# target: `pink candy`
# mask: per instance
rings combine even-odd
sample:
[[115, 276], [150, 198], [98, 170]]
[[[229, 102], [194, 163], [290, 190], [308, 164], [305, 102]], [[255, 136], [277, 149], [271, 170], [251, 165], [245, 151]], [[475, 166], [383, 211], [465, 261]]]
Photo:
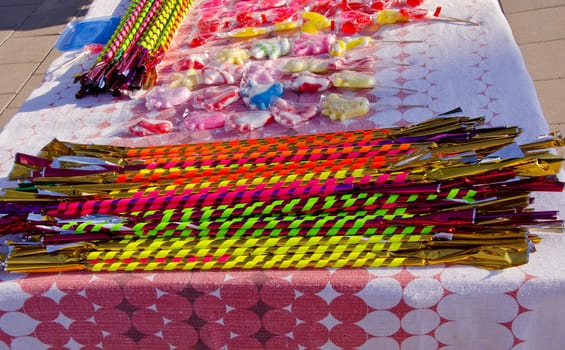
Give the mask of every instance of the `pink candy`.
[[317, 107], [314, 105], [305, 105], [293, 106], [283, 99], [279, 98], [271, 107], [271, 111], [276, 122], [284, 126], [293, 127], [300, 124], [305, 122], [315, 117], [317, 113]]
[[292, 53], [297, 56], [303, 56], [325, 54], [329, 52], [329, 49], [335, 40], [335, 35], [331, 34], [310, 34], [304, 33], [295, 39], [292, 48]]
[[221, 86], [214, 86], [199, 90], [193, 92], [193, 108], [211, 111], [218, 111], [222, 110], [227, 106], [232, 104], [240, 99], [239, 90], [238, 86], [228, 85]]
[[256, 1], [237, 1], [234, 5], [237, 11], [243, 11], [248, 12], [262, 10], [268, 10], [274, 8], [287, 6], [287, 0], [258, 0]]
[[151, 89], [145, 96], [145, 104], [148, 109], [161, 109], [170, 108], [187, 102], [191, 97], [191, 93], [189, 89], [183, 86], [175, 87], [168, 87], [156, 86]]
[[271, 121], [273, 117], [270, 111], [256, 110], [255, 111], [235, 112], [229, 114], [226, 121], [226, 126], [232, 129], [244, 132], [247, 131], [251, 131], [257, 129], [266, 125]]
[[192, 111], [182, 122], [185, 127], [189, 130], [193, 131], [200, 130], [208, 130], [220, 128], [224, 127], [227, 116], [224, 112], [206, 112]]
[[288, 86], [291, 90], [301, 92], [319, 92], [324, 91], [330, 88], [332, 84], [330, 78], [325, 76], [306, 71], [292, 74], [289, 80]]
[[275, 79], [273, 75], [273, 68], [272, 64], [264, 63], [265, 64], [254, 63], [250, 63], [245, 66], [244, 73], [244, 79], [251, 80], [259, 84], [267, 84], [275, 82]]

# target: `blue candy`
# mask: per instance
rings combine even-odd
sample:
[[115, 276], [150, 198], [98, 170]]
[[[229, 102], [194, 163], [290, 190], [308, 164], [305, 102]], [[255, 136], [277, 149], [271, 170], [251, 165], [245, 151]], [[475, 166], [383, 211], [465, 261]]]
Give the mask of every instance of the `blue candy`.
[[283, 83], [277, 82], [266, 84], [260, 84], [249, 81], [247, 88], [242, 88], [241, 92], [244, 102], [249, 108], [254, 109], [267, 110], [277, 99], [281, 97], [284, 91]]

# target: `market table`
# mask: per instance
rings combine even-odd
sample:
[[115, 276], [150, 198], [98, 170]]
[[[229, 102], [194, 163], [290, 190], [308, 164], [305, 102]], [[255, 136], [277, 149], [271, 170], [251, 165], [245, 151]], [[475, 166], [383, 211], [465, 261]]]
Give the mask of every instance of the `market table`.
[[[565, 271], [561, 257], [565, 243], [561, 234], [541, 233], [542, 239], [526, 265], [493, 271], [467, 266], [442, 266], [358, 269], [250, 270], [120, 273], [0, 274], [0, 348], [23, 349], [136, 349], [311, 349], [560, 349], [565, 340], [561, 327], [565, 320], [561, 305], [565, 302]], [[222, 130], [190, 132], [179, 126], [183, 110], [173, 108], [162, 112], [148, 111], [141, 100], [127, 96], [117, 97], [101, 95], [75, 99], [77, 88], [72, 76], [89, 68], [93, 58], [60, 68], [79, 52], [68, 52], [53, 63], [44, 80], [0, 134], [0, 176], [8, 175], [16, 152], [35, 154], [53, 138], [68, 141], [135, 146], [249, 138], [412, 125], [459, 106], [469, 116], [484, 116], [488, 126], [517, 125], [524, 130], [518, 141], [528, 141], [549, 131], [538, 102], [535, 90], [499, 4], [494, 0], [471, 0], [457, 3], [437, 0], [424, 3], [429, 9], [440, 5], [444, 14], [479, 22], [478, 26], [440, 22], [393, 25], [379, 32], [383, 39], [422, 41], [414, 44], [383, 45], [374, 51], [382, 61], [406, 64], [385, 68], [376, 75], [382, 84], [418, 90], [417, 94], [375, 90], [369, 93], [375, 104], [367, 117], [337, 123], [320, 117], [292, 129], [272, 125], [244, 134]], [[172, 121], [175, 128], [171, 133], [140, 137], [129, 135], [127, 127], [140, 118], [160, 118]], [[178, 58], [190, 51], [186, 43], [192, 27], [186, 20], [176, 35], [171, 49], [161, 64], [163, 78]], [[114, 4], [94, 0], [87, 17], [92, 18], [123, 13], [128, 3]], [[565, 202], [560, 194], [537, 194], [535, 208], [560, 209]], [[417, 105], [421, 107], [393, 107], [401, 105]]]

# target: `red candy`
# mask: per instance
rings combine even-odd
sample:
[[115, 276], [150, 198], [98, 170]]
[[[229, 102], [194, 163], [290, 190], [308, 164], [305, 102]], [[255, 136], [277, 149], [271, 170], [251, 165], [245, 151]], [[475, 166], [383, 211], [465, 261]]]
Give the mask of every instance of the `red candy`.
[[211, 35], [197, 35], [199, 36], [195, 36], [189, 43], [190, 47], [198, 47], [203, 45], [213, 36]]
[[129, 131], [132, 135], [137, 136], [146, 136], [158, 134], [162, 134], [169, 133], [173, 128], [173, 124], [169, 121], [152, 121], [143, 119], [134, 124], [129, 127]]
[[405, 8], [401, 8], [399, 11], [400, 14], [407, 17], [415, 19], [420, 19], [424, 18], [428, 15], [428, 11], [427, 9]]
[[234, 103], [240, 99], [239, 90], [238, 86], [228, 85], [222, 86], [215, 86], [195, 91], [193, 95], [193, 107], [197, 109], [201, 109], [209, 111], [218, 111], [222, 110], [227, 106]]
[[233, 65], [226, 64], [222, 66], [214, 65], [209, 65], [203, 68], [200, 73], [200, 82], [205, 85], [234, 84], [236, 81], [236, 76], [238, 81], [241, 75], [241, 71], [239, 72], [236, 70], [241, 66]]
[[258, 13], [244, 12], [244, 13], [237, 14], [236, 19], [238, 23], [237, 27], [256, 27], [266, 23], [268, 21], [266, 16], [263, 14]]
[[[370, 12], [373, 10], [372, 8], [367, 1], [354, 1], [342, 0], [340, 6], [340, 8], [344, 11], [349, 11], [353, 10], [355, 11]], [[381, 3], [381, 7], [382, 6], [382, 2], [378, 2], [376, 3]], [[380, 8], [382, 9], [384, 6]]]
[[205, 54], [194, 54], [187, 57], [176, 62], [172, 66], [175, 71], [196, 70], [201, 70], [209, 60], [208, 56]]
[[424, 0], [385, 0], [383, 1], [375, 1], [371, 4], [371, 8], [376, 11], [378, 11], [390, 8], [397, 8], [402, 6], [415, 7], [419, 6], [423, 4]]
[[362, 30], [368, 26], [372, 24], [371, 16], [365, 13], [358, 11], [345, 11], [340, 14], [340, 19], [342, 22], [341, 28], [343, 32], [348, 35], [352, 35]]
[[331, 87], [331, 81], [328, 77], [306, 71], [299, 73], [294, 73], [289, 79], [289, 88], [294, 91], [303, 92], [319, 92], [327, 90]]
[[406, 0], [406, 5], [411, 7], [415, 7], [419, 6], [423, 4], [424, 0]]

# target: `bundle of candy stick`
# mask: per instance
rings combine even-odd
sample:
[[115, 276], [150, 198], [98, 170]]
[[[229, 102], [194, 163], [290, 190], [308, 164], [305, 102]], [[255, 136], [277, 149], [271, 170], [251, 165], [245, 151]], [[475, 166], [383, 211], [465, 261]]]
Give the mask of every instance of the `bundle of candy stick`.
[[550, 134], [531, 143], [518, 145], [515, 140], [521, 130], [516, 127], [484, 127], [484, 119], [460, 116], [435, 118], [409, 127], [206, 143], [133, 148], [70, 143], [54, 140], [36, 156], [18, 154], [10, 178], [18, 181], [18, 186], [5, 189], [0, 199], [0, 233], [13, 237], [3, 264], [6, 271], [23, 272], [46, 272], [76, 270], [101, 271], [131, 271], [217, 269], [247, 269], [418, 266], [434, 264], [468, 264], [490, 269], [500, 269], [527, 263], [532, 247], [539, 239], [531, 229], [560, 230], [563, 224], [556, 211], [537, 211], [532, 208], [532, 191], [562, 192], [564, 184], [555, 177], [563, 160], [550, 151], [565, 144], [558, 134]]
[[76, 94], [77, 99], [87, 95], [108, 92], [119, 97], [122, 90], [130, 90], [139, 89], [143, 86], [151, 86], [155, 80], [155, 68], [170, 45], [174, 34], [188, 11], [192, 0], [176, 0], [172, 1], [154, 0], [133, 0], [123, 16], [121, 21], [110, 39], [89, 71], [76, 77], [76, 81], [80, 82], [81, 88]]

